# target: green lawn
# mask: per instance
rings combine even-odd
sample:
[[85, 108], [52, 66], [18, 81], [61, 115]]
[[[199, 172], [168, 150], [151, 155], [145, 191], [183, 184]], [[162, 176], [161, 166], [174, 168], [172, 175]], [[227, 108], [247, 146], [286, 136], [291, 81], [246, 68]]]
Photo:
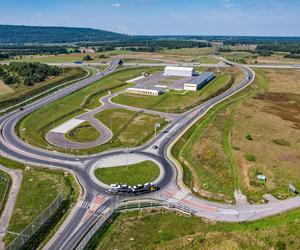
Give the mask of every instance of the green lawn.
[[124, 93], [117, 96], [112, 99], [113, 102], [135, 107], [143, 108], [153, 110], [164, 112], [173, 113], [181, 113], [186, 111], [202, 103], [206, 100], [215, 95], [226, 88], [229, 88], [233, 82], [230, 74], [226, 73], [224, 74], [219, 74], [209, 83], [199, 91], [190, 91], [188, 92], [171, 90], [159, 96], [150, 96]]
[[270, 249], [279, 250], [300, 248], [300, 224], [299, 220], [300, 214], [300, 210], [299, 209], [272, 217], [253, 222], [235, 223], [213, 222], [199, 218], [185, 216], [177, 213], [167, 212], [133, 212], [123, 213], [111, 220], [110, 224], [100, 231], [95, 236], [86, 249], [106, 249], [110, 250], [117, 249], [131, 250], [140, 249], [172, 249], [176, 250], [187, 249], [200, 250], [215, 249], [240, 249], [251, 250], [258, 249], [265, 250]]
[[[53, 234], [62, 221], [62, 217], [66, 216], [68, 210], [76, 199], [78, 194], [78, 190], [73, 177], [60, 171], [45, 169], [32, 168], [26, 169], [24, 165], [2, 157], [0, 157], [0, 164], [1, 164], [9, 168], [18, 169], [22, 171], [23, 178], [11, 219], [10, 220], [8, 229], [10, 232], [17, 233], [23, 230], [28, 225], [55, 200], [58, 194], [61, 194], [65, 196], [70, 195], [70, 202], [63, 213], [49, 229], [48, 236]], [[15, 234], [7, 233], [4, 239], [6, 245], [15, 237]]]
[[151, 161], [145, 161], [140, 163], [132, 165], [126, 166], [113, 167], [105, 168], [100, 168], [95, 170], [95, 176], [101, 181], [109, 185], [118, 183], [123, 184], [133, 185], [142, 184], [153, 181], [158, 178], [160, 172], [159, 168], [156, 164]]
[[79, 142], [90, 142], [96, 140], [100, 135], [100, 133], [93, 127], [87, 122], [85, 122], [70, 131], [66, 134], [65, 133], [66, 138], [72, 141]]
[[45, 141], [45, 136], [51, 129], [76, 116], [82, 113], [86, 110], [100, 106], [99, 98], [107, 94], [108, 90], [116, 91], [129, 85], [124, 82], [139, 75], [147, 69], [143, 68], [135, 68], [133, 69], [127, 69], [121, 70], [110, 75], [105, 78], [90, 85], [76, 92], [45, 106], [23, 118], [18, 124], [16, 128], [16, 132], [22, 139], [31, 144], [39, 147], [52, 149], [55, 150], [62, 150], [58, 148], [50, 145]]

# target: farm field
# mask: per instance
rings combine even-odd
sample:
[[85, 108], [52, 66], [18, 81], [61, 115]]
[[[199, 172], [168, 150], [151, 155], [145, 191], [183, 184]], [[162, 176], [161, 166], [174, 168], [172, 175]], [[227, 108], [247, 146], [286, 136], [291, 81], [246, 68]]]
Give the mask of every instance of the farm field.
[[231, 86], [234, 80], [229, 73], [218, 73], [214, 79], [200, 90], [195, 92], [191, 91], [179, 91], [171, 90], [159, 96], [152, 96], [140, 95], [128, 93], [124, 93], [117, 96], [112, 99], [113, 102], [122, 104], [124, 105], [153, 110], [170, 113], [182, 113], [202, 103], [206, 100], [220, 91]]
[[[269, 193], [279, 199], [290, 197], [292, 195], [288, 191], [288, 184], [292, 184], [299, 189], [299, 178], [297, 168], [299, 161], [298, 153], [300, 149], [299, 140], [299, 119], [296, 114], [299, 114], [299, 81], [300, 71], [290, 70], [273, 70], [256, 70], [256, 79], [254, 83], [255, 88], [248, 88], [248, 93], [244, 91], [239, 95], [239, 99], [229, 106], [225, 102], [204, 118], [185, 137], [186, 143], [182, 141], [175, 146], [174, 153], [181, 163], [185, 172], [185, 183], [190, 186], [191, 181], [194, 193], [206, 198], [228, 202], [233, 202], [232, 196], [234, 189], [239, 187], [251, 203], [261, 203], [264, 194]], [[266, 184], [257, 181], [257, 174], [264, 174], [267, 178]]]
[[99, 249], [141, 249], [146, 245], [148, 249], [204, 249], [260, 249], [264, 250], [271, 249], [299, 249], [300, 245], [300, 240], [298, 236], [300, 232], [300, 224], [299, 222], [300, 210], [298, 209], [283, 214], [253, 222], [237, 223], [212, 222], [201, 218], [185, 216], [174, 212], [159, 211], [149, 212], [133, 212], [123, 213], [112, 219], [110, 224], [101, 231], [99, 231], [87, 247], [88, 250]]
[[18, 123], [16, 130], [17, 134], [19, 134], [22, 139], [34, 145], [44, 148], [54, 149], [56, 148], [51, 146], [45, 141], [45, 136], [51, 129], [76, 116], [84, 112], [85, 109], [91, 109], [100, 106], [99, 98], [107, 94], [108, 90], [116, 91], [118, 89], [125, 88], [129, 85], [124, 82], [141, 74], [146, 69], [140, 68], [136, 68], [134, 69], [118, 71], [105, 78], [90, 85], [74, 93], [52, 103], [30, 114]]
[[142, 184], [153, 181], [158, 178], [160, 171], [157, 165], [151, 161], [145, 161], [140, 163], [132, 165], [115, 167], [99, 168], [95, 170], [95, 175], [100, 181], [109, 185], [112, 184], [125, 184], [133, 186], [134, 185]]

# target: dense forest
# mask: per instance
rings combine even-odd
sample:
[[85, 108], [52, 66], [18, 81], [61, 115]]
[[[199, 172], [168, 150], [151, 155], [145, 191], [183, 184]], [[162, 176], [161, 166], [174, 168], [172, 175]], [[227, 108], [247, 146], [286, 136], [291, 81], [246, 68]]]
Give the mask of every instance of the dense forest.
[[2, 79], [4, 83], [8, 85], [15, 84], [23, 84], [28, 86], [32, 86], [37, 83], [44, 81], [47, 77], [60, 75], [61, 69], [55, 66], [50, 66], [45, 64], [37, 63], [15, 62], [13, 62], [8, 65], [0, 65], [0, 79]]
[[68, 42], [91, 41], [101, 41], [120, 40], [128, 38], [127, 36], [122, 34], [100, 30], [88, 28], [55, 27], [29, 26], [9, 25], [0, 25], [0, 44], [15, 44], [38, 43], [63, 43]]

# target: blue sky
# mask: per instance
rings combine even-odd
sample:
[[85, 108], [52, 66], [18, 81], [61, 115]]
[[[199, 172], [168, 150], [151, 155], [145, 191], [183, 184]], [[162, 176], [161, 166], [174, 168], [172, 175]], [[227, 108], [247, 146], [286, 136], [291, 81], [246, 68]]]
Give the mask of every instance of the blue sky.
[[300, 0], [294, 0], [206, 0], [121, 0], [117, 1], [107, 0], [0, 0], [0, 24], [12, 24], [62, 26], [89, 27], [102, 29], [131, 34], [168, 35], [245, 35], [284, 36], [300, 36]]

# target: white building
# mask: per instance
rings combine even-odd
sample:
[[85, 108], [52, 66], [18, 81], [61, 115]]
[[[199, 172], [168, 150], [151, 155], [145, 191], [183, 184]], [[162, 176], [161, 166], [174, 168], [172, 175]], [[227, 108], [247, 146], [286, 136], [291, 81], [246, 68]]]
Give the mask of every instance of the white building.
[[164, 93], [164, 91], [160, 89], [156, 88], [149, 89], [145, 88], [131, 87], [133, 88], [128, 88], [126, 91], [130, 93], [138, 94], [149, 95], [157, 96]]
[[194, 74], [194, 68], [192, 67], [180, 67], [166, 66], [164, 72], [164, 76], [177, 76], [188, 77], [192, 77]]
[[184, 84], [184, 90], [189, 90], [196, 91], [204, 86], [211, 80], [214, 78], [214, 74], [211, 72], [205, 72], [194, 78], [188, 82]]

